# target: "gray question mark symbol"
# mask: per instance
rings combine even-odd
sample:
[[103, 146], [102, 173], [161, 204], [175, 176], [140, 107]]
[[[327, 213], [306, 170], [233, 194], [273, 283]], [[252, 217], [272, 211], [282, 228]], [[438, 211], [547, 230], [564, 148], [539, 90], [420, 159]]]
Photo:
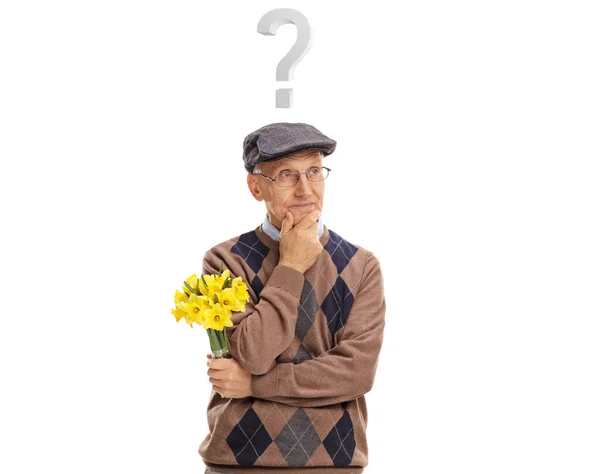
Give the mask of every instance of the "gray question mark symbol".
[[[275, 35], [279, 27], [284, 24], [290, 23], [295, 25], [297, 29], [297, 37], [296, 41], [290, 50], [278, 64], [276, 71], [276, 81], [288, 81], [293, 78], [293, 74], [296, 66], [300, 61], [310, 50], [312, 35], [312, 31], [307, 19], [303, 14], [296, 10], [287, 8], [272, 10], [263, 15], [259, 21], [257, 31], [262, 34], [271, 36]], [[276, 108], [290, 108], [292, 104], [292, 89], [276, 89]]]

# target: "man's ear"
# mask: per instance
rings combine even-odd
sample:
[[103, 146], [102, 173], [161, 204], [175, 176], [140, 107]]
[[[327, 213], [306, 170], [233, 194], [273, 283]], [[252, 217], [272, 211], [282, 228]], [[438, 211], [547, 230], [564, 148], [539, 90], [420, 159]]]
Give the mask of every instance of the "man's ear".
[[260, 188], [259, 182], [260, 176], [253, 174], [249, 173], [247, 176], [247, 181], [248, 187], [254, 198], [258, 201], [263, 201], [264, 197]]

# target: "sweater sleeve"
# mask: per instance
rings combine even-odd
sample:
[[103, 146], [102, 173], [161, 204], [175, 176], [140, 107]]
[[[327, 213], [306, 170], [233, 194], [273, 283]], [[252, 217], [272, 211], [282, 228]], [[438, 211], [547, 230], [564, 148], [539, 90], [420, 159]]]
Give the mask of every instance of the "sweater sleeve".
[[[233, 327], [226, 327], [228, 344], [232, 357], [244, 368], [253, 374], [265, 374], [276, 364], [275, 359], [290, 345], [294, 338], [300, 298], [304, 282], [304, 275], [295, 269], [278, 264], [272, 272], [262, 291], [258, 302], [254, 302], [251, 297], [244, 312], [232, 312]], [[232, 277], [240, 276], [249, 288], [250, 282], [243, 265], [228, 252], [221, 251], [217, 247], [206, 251], [203, 262], [203, 274], [220, 273], [220, 264], [224, 262], [223, 269], [229, 269]]]
[[306, 360], [298, 364], [290, 363], [278, 363], [268, 373], [261, 375], [252, 375], [252, 396], [294, 406], [309, 407], [323, 406], [352, 400], [370, 391], [373, 385], [384, 333], [386, 307], [382, 274], [379, 261], [370, 251], [366, 258], [365, 267], [359, 290], [349, 313], [341, 338], [336, 346], [312, 359]]

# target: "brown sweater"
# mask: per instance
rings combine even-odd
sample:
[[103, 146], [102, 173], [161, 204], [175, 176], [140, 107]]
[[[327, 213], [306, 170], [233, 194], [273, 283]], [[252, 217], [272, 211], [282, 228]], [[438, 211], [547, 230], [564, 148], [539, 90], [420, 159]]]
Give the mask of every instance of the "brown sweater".
[[232, 318], [233, 326], [226, 329], [231, 353], [234, 359], [252, 374], [252, 397], [227, 400], [212, 390], [207, 413], [209, 432], [198, 451], [206, 465], [224, 473], [276, 473], [299, 474], [318, 473], [339, 474], [361, 473], [368, 462], [366, 393], [372, 389], [383, 339], [386, 307], [382, 274], [379, 262], [372, 252], [347, 241], [325, 226], [320, 240], [324, 249], [314, 265], [303, 274], [289, 267], [279, 265], [279, 242], [269, 237], [259, 225], [256, 229], [221, 243], [206, 252], [203, 264], [203, 274], [219, 273], [221, 261], [234, 277], [240, 276], [248, 286], [250, 297], [245, 312], [234, 312]]

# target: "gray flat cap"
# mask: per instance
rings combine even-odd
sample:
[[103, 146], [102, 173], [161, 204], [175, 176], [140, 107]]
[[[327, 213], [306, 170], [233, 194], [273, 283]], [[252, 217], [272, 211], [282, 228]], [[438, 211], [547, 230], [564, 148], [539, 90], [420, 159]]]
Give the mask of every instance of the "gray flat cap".
[[283, 122], [269, 124], [258, 129], [245, 137], [243, 145], [243, 161], [246, 169], [250, 174], [257, 163], [268, 161], [274, 161], [296, 153], [308, 150], [321, 150], [325, 156], [334, 152], [336, 147], [336, 141], [329, 138], [313, 126], [303, 123], [295, 123]]

